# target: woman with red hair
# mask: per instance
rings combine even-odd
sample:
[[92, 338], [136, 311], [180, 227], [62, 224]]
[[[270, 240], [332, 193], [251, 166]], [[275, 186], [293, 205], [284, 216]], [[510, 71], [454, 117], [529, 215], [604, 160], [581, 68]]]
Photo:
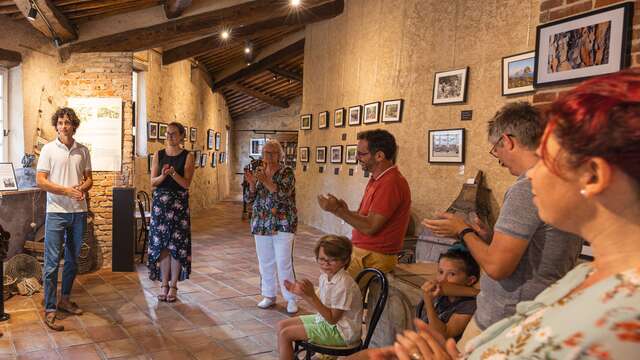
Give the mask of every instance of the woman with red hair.
[[469, 343], [461, 354], [451, 339], [447, 342], [418, 320], [418, 333], [406, 331], [392, 347], [373, 351], [370, 358], [408, 360], [466, 358], [470, 359], [551, 358], [637, 359], [640, 353], [640, 72], [628, 70], [586, 81], [552, 104], [548, 114], [548, 124], [538, 153], [542, 160], [527, 174], [531, 178], [535, 204], [543, 221], [565, 231], [575, 233], [591, 243], [595, 260], [578, 266], [531, 301], [519, 303], [515, 315], [494, 324]]

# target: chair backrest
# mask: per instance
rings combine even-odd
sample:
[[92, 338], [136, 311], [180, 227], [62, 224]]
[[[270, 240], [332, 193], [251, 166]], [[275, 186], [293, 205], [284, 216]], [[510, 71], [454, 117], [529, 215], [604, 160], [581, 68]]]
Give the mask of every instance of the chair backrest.
[[137, 202], [138, 210], [141, 213], [140, 218], [142, 226], [142, 228], [146, 231], [148, 228], [147, 220], [145, 214], [145, 210], [142, 202], [139, 198], [135, 201]]
[[[356, 277], [356, 283], [360, 284], [361, 280], [366, 281], [366, 285], [364, 287], [360, 286], [363, 291], [363, 304], [366, 309], [367, 295], [372, 284], [377, 283], [380, 287], [378, 296], [375, 305], [371, 314], [369, 317], [369, 322], [367, 325], [367, 333], [364, 341], [362, 345], [362, 349], [367, 349], [377, 324], [385, 307], [388, 296], [388, 282], [384, 274], [380, 270], [372, 268], [365, 268]], [[365, 279], [365, 275], [368, 275]]]
[[[137, 200], [142, 202], [145, 211], [150, 211], [150, 199], [149, 195], [146, 191], [142, 190], [139, 190], [136, 196]], [[142, 215], [145, 212], [141, 212]]]
[[422, 298], [416, 306], [416, 318], [421, 319], [423, 315], [424, 305], [424, 301]]

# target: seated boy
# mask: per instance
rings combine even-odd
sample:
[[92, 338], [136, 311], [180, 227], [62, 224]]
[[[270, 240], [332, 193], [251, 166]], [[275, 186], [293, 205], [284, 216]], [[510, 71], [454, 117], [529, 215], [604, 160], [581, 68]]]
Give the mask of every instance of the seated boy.
[[430, 328], [440, 333], [446, 338], [454, 338], [457, 342], [476, 310], [476, 302], [475, 297], [480, 291], [472, 287], [479, 279], [479, 266], [465, 247], [460, 245], [455, 245], [439, 257], [437, 281], [426, 281], [422, 286], [424, 301], [424, 309], [421, 319], [428, 323]]

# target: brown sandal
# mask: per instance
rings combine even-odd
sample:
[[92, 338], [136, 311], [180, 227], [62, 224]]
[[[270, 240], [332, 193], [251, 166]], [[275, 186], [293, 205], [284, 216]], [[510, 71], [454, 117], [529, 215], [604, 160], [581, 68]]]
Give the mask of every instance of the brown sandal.
[[54, 312], [47, 312], [49, 313], [45, 313], [45, 324], [51, 329], [55, 331], [62, 331], [64, 330], [64, 326], [55, 323], [56, 319], [56, 313]]
[[157, 297], [159, 301], [163, 301], [163, 302], [167, 300], [167, 295], [169, 291], [169, 286], [167, 285], [163, 285], [162, 284], [161, 289], [168, 289], [163, 293], [158, 295]]
[[173, 286], [168, 287], [171, 289], [175, 289], [176, 293], [176, 295], [171, 295], [168, 293], [166, 297], [166, 302], [175, 302], [177, 299], [177, 292], [178, 288]]

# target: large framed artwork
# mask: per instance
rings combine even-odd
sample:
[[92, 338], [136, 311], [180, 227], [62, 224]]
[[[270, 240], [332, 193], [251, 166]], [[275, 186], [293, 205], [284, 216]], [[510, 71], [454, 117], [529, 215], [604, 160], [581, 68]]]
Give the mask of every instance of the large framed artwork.
[[152, 140], [153, 139], [157, 139], [158, 137], [158, 123], [156, 122], [149, 122], [148, 125], [148, 139]]
[[343, 127], [345, 124], [345, 109], [343, 108], [339, 108], [334, 111], [334, 127]]
[[361, 119], [362, 105], [358, 105], [356, 106], [349, 107], [349, 111], [348, 124], [351, 126], [355, 126], [360, 125]]
[[168, 127], [168, 125], [163, 123], [159, 123], [158, 128], [158, 139], [166, 139], [166, 134]]
[[309, 147], [300, 147], [300, 162], [309, 162]]
[[345, 152], [345, 163], [350, 164], [356, 164], [357, 162], [357, 145], [346, 145]]
[[431, 130], [428, 131], [428, 162], [433, 163], [464, 163], [464, 128], [459, 128], [457, 129]]
[[335, 164], [336, 163], [342, 163], [342, 159], [343, 147], [342, 145], [335, 145], [330, 147], [330, 162]]
[[466, 101], [467, 83], [469, 68], [465, 66], [465, 68], [442, 72], [435, 73], [434, 78], [434, 84], [432, 104], [447, 104], [462, 103]]
[[325, 146], [319, 146], [317, 147], [316, 148], [316, 163], [326, 163], [326, 157], [327, 147]]
[[328, 128], [329, 118], [329, 112], [327, 111], [323, 111], [318, 114], [318, 127], [319, 129]]
[[0, 191], [5, 191], [18, 190], [16, 177], [14, 169], [13, 164], [9, 162], [4, 163], [0, 163]]
[[312, 127], [312, 114], [304, 114], [306, 115], [301, 115], [300, 120], [300, 129], [303, 130], [310, 130]]
[[403, 99], [396, 99], [394, 100], [387, 100], [383, 102], [382, 111], [382, 122], [400, 122], [402, 118], [403, 103]]
[[215, 134], [214, 130], [210, 129], [208, 129], [207, 132], [207, 149], [211, 150], [212, 149], [214, 148], [214, 140]]
[[363, 112], [364, 114], [363, 119], [363, 123], [367, 124], [380, 122], [379, 121], [380, 102], [374, 102], [366, 104], [365, 103]]
[[633, 3], [625, 2], [620, 4], [549, 23], [544, 24], [537, 27], [534, 87], [565, 83], [594, 76], [616, 72], [627, 66], [630, 52], [633, 9]]
[[502, 58], [502, 96], [512, 95], [530, 92], [534, 90], [533, 84], [534, 72], [535, 52], [533, 51], [522, 53]]

